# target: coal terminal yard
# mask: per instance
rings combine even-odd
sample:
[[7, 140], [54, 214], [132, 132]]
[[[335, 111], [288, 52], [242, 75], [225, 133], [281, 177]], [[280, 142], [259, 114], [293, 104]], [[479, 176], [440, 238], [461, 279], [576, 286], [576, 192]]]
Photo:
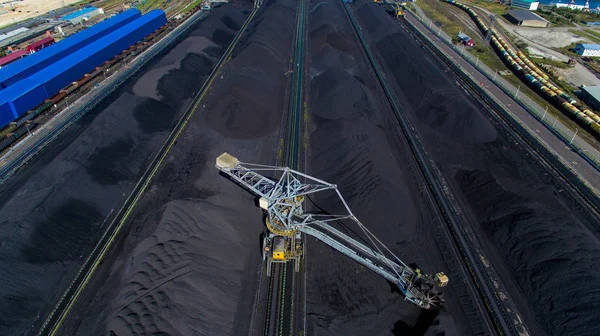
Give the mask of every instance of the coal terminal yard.
[[[549, 164], [428, 47], [406, 22], [389, 15], [383, 7], [367, 0], [346, 4], [336, 0], [318, 1], [267, 0], [257, 8], [252, 2], [231, 0], [194, 26], [172, 49], [164, 52], [96, 109], [85, 116], [0, 187], [2, 306], [6, 308], [0, 323], [4, 334], [36, 334], [90, 253], [113, 221], [124, 224], [93, 268], [93, 272], [53, 330], [58, 335], [210, 335], [283, 334], [264, 324], [269, 287], [261, 257], [260, 237], [265, 231], [264, 216], [254, 196], [215, 170], [215, 158], [226, 151], [243, 161], [269, 165], [284, 164], [337, 185], [355, 215], [404, 262], [429, 274], [444, 271], [451, 280], [444, 290], [445, 305], [439, 310], [425, 310], [405, 300], [393, 284], [318, 241], [307, 237], [303, 265], [296, 279], [278, 290], [297, 295], [292, 302], [304, 308], [281, 308], [282, 327], [291, 328], [289, 335], [477, 335], [500, 334], [599, 335], [596, 319], [599, 308], [600, 252], [597, 200], [586, 200]], [[330, 198], [314, 196], [310, 206], [337, 213], [341, 205]]]

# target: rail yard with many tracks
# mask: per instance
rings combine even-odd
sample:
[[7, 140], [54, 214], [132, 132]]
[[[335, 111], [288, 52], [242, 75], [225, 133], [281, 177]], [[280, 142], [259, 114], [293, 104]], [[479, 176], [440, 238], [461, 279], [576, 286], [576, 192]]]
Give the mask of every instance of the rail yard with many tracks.
[[364, 1], [265, 0], [259, 1], [234, 0], [171, 22], [135, 55], [120, 54], [119, 73], [92, 81], [94, 88], [71, 95], [59, 93], [78, 102], [61, 113], [32, 115], [40, 126], [21, 143], [11, 145], [0, 160], [0, 199], [2, 302], [7, 311], [0, 320], [0, 327], [10, 334], [63, 335], [130, 334], [238, 335], [597, 335], [597, 294], [581, 282], [599, 280], [600, 235], [597, 190], [600, 174], [589, 165], [581, 175], [542, 139], [529, 133], [525, 122], [508, 113], [458, 66], [449, 49], [418, 19], [395, 3]]

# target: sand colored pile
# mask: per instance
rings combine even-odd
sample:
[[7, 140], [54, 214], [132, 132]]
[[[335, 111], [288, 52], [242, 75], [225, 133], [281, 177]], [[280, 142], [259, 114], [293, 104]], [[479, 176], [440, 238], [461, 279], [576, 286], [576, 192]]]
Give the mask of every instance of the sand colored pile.
[[21, 1], [15, 2], [11, 4], [5, 4], [0, 7], [0, 13], [4, 12], [6, 13], [0, 15], [0, 27], [2, 27], [44, 14], [52, 10], [66, 6], [79, 1], [80, 0], [25, 0]]

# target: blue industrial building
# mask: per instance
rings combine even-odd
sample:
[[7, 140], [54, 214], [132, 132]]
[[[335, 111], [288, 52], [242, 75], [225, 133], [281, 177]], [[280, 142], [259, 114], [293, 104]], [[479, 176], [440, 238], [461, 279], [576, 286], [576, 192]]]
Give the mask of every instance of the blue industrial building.
[[[0, 92], [0, 127], [4, 127], [8, 123], [4, 121], [8, 119], [14, 120], [39, 104], [58, 93], [62, 89], [128, 48], [156, 30], [166, 23], [165, 13], [161, 10], [153, 10], [140, 18], [122, 27], [65, 57], [42, 70], [27, 78], [23, 79]], [[7, 117], [8, 113], [12, 118]]]
[[140, 11], [136, 9], [131, 9], [97, 24], [31, 55], [0, 69], [0, 90], [4, 89], [20, 80], [28, 77], [54, 63], [77, 50], [78, 50], [125, 25], [139, 18], [141, 15]]
[[91, 6], [89, 6], [74, 12], [70, 13], [66, 15], [61, 18], [63, 20], [68, 21], [74, 24], [78, 23], [84, 19], [86, 17], [90, 18], [89, 17], [100, 14], [98, 8]]

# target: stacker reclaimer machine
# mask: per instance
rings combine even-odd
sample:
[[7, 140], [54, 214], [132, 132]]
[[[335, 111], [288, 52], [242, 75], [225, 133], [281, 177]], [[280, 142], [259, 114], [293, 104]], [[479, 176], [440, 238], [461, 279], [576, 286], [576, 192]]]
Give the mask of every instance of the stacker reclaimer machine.
[[[222, 172], [260, 198], [259, 205], [266, 213], [266, 226], [269, 232], [263, 242], [263, 257], [267, 262], [267, 272], [269, 276], [272, 262], [294, 262], [298, 272], [303, 249], [302, 233], [314, 237], [391, 282], [397, 285], [407, 300], [425, 309], [439, 309], [444, 302], [440, 288], [448, 284], [448, 277], [442, 272], [429, 276], [416, 269], [408, 266], [397, 257], [362, 224], [354, 215], [339, 191], [337, 186], [286, 167], [276, 167], [242, 162], [228, 153], [224, 153], [216, 159], [216, 167]], [[303, 206], [306, 195], [332, 190], [343, 204], [346, 213], [341, 215], [319, 214], [305, 212]], [[331, 224], [345, 222], [356, 225], [368, 241], [366, 245], [336, 229]], [[262, 173], [271, 173], [280, 177], [277, 179], [263, 176]]]

